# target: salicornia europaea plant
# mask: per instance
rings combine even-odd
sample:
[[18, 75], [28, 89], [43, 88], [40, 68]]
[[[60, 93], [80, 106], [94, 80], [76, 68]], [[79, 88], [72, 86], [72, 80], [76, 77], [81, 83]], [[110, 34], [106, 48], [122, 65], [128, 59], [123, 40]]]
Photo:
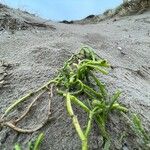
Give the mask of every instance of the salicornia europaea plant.
[[[86, 48], [82, 48], [79, 54], [74, 56], [69, 61], [65, 63], [64, 67], [61, 71], [60, 77], [62, 78], [62, 82], [59, 82], [58, 92], [64, 96], [66, 100], [66, 104], [67, 108], [69, 114], [72, 119], [73, 124], [82, 142], [82, 148], [83, 150], [87, 150], [88, 148], [88, 136], [91, 130], [92, 124], [94, 120], [97, 124], [100, 130], [100, 132], [104, 139], [104, 146], [109, 143], [110, 143], [110, 139], [109, 134], [107, 131], [106, 126], [107, 120], [111, 111], [116, 110], [125, 112], [129, 111], [125, 107], [121, 106], [117, 101], [120, 94], [120, 92], [116, 92], [111, 98], [108, 94], [103, 83], [96, 77], [95, 72], [99, 72], [103, 74], [107, 74], [106, 68], [110, 67], [107, 61], [100, 58], [90, 49], [85, 47]], [[74, 113], [72, 107], [72, 103], [80, 107], [86, 112], [88, 113], [88, 121], [86, 129], [84, 132], [80, 125], [77, 117]], [[85, 99], [81, 100], [77, 97], [82, 94], [82, 95], [86, 95], [86, 97], [90, 104], [90, 106], [86, 105]]]
[[132, 119], [133, 120], [132, 127], [136, 134], [140, 137], [142, 137], [140, 139], [140, 143], [142, 143], [143, 147], [144, 150], [146, 150], [150, 149], [150, 133], [147, 133], [142, 124], [141, 120], [139, 116], [135, 114], [133, 114]]

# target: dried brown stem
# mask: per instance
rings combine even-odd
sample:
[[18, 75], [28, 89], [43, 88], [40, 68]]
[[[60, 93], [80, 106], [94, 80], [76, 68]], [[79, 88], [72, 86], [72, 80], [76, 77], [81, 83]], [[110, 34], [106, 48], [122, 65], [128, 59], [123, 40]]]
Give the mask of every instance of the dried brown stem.
[[16, 126], [12, 123], [10, 122], [6, 122], [2, 125], [5, 126], [6, 126], [18, 132], [23, 133], [31, 133], [36, 131], [40, 129], [45, 125], [49, 118], [49, 116], [47, 120], [46, 118], [46, 121], [41, 124], [37, 127], [32, 129], [23, 129]]
[[29, 112], [31, 109], [31, 108], [36, 101], [45, 93], [45, 90], [37, 96], [30, 104], [26, 110], [18, 119], [13, 122], [15, 124], [22, 120]]
[[49, 96], [49, 114], [51, 114], [50, 109], [51, 111], [51, 100], [53, 96], [53, 84], [52, 84], [50, 89]]

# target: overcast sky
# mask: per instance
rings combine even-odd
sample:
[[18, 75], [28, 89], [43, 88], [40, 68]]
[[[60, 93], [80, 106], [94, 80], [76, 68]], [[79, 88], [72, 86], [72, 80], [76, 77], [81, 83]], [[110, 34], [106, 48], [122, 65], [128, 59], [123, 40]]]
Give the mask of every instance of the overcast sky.
[[10, 6], [15, 8], [19, 8], [25, 10], [27, 10], [40, 16], [44, 18], [58, 21], [59, 20], [65, 20], [80, 19], [85, 17], [91, 14], [99, 14], [103, 12], [107, 9], [109, 8], [113, 8], [120, 4], [123, 1], [121, 0], [0, 0], [0, 2], [2, 2]]

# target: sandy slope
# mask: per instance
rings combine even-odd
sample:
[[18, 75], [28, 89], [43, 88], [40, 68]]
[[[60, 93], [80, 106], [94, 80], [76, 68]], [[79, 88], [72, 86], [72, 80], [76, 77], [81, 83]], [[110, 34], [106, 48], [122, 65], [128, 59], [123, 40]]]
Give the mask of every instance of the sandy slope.
[[[98, 55], [108, 60], [112, 64], [113, 68], [108, 77], [103, 77], [103, 81], [109, 86], [108, 90], [111, 92], [119, 88], [123, 93], [120, 101], [127, 106], [133, 111], [141, 114], [143, 120], [147, 128], [150, 128], [150, 11], [144, 14], [121, 18], [116, 21], [110, 20], [104, 21], [94, 25], [68, 25], [50, 22], [48, 23], [54, 26], [57, 30], [45, 29], [30, 29], [23, 31], [17, 31], [13, 34], [6, 31], [0, 31], [0, 59], [9, 64], [4, 66], [0, 65], [0, 70], [4, 75], [4, 71], [8, 73], [3, 78], [7, 84], [0, 84], [0, 112], [2, 113], [9, 104], [15, 99], [27, 93], [31, 90], [36, 89], [55, 76], [58, 68], [62, 66], [64, 61], [66, 60], [84, 44], [88, 45], [95, 49]], [[80, 149], [80, 142], [72, 126], [71, 121], [67, 116], [64, 106], [64, 102], [63, 99], [55, 95], [52, 101], [52, 115], [54, 119], [40, 130], [45, 133], [45, 139], [42, 145], [42, 150], [52, 149], [53, 150], [65, 150]], [[0, 149], [12, 150], [12, 145], [17, 142], [21, 143], [25, 146], [30, 139], [37, 136], [38, 132], [27, 135], [19, 134], [5, 127], [0, 133]], [[36, 106], [34, 106], [29, 116], [25, 117], [25, 121], [20, 122], [20, 126], [27, 127], [31, 127], [38, 124], [44, 119], [47, 112], [47, 95], [45, 94], [41, 99]], [[127, 131], [127, 127], [123, 125], [122, 121], [118, 120], [117, 117], [113, 117], [109, 127], [114, 138], [112, 149], [121, 149], [117, 139], [122, 129]], [[96, 125], [91, 137], [91, 149], [99, 150], [101, 146], [101, 141]], [[130, 133], [122, 145], [125, 149], [124, 143], [127, 149], [132, 149], [136, 146], [136, 142]], [[20, 106], [12, 115], [20, 114], [24, 107]], [[85, 117], [79, 112], [77, 112], [81, 118], [82, 123]]]

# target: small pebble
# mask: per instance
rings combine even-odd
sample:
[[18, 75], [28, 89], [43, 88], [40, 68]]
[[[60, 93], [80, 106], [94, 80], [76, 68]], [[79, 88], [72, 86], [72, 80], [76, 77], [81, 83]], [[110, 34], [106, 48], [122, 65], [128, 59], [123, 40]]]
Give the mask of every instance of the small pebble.
[[120, 47], [116, 47], [119, 49], [117, 50], [122, 50], [122, 48]]

